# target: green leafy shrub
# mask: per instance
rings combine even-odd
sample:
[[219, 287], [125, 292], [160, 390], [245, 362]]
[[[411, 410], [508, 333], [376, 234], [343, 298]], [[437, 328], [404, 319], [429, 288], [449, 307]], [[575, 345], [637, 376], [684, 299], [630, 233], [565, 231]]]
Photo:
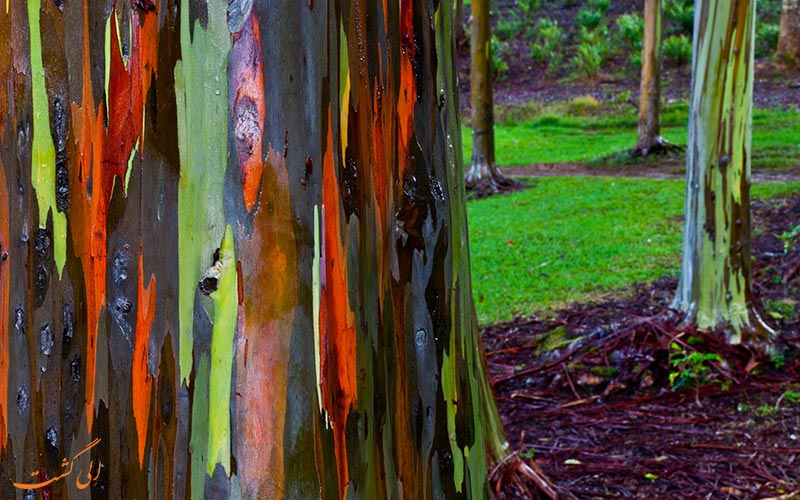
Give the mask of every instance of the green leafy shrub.
[[626, 51], [632, 51], [641, 52], [642, 48], [642, 44], [644, 27], [644, 23], [641, 17], [637, 12], [632, 14], [624, 14], [617, 18], [615, 22], [617, 30], [617, 37]]
[[664, 15], [669, 19], [673, 21], [678, 25], [679, 33], [690, 35], [693, 33], [694, 16], [694, 0], [665, 0], [664, 5]]
[[503, 78], [508, 72], [508, 64], [505, 59], [508, 51], [508, 48], [506, 43], [500, 41], [494, 34], [491, 38], [491, 51], [492, 73], [494, 78]]
[[530, 24], [530, 21], [533, 14], [540, 9], [541, 5], [541, 0], [516, 0], [516, 4], [522, 12], [524, 20], [526, 25]]
[[496, 24], [494, 31], [497, 37], [501, 40], [508, 40], [514, 38], [517, 34], [521, 32], [523, 25], [523, 21], [515, 12], [511, 11], [508, 15], [499, 19]]
[[777, 46], [780, 28], [779, 24], [771, 23], [759, 23], [756, 34], [755, 47], [755, 57], [758, 58], [768, 57], [776, 50]]
[[604, 14], [607, 12], [610, 5], [610, 0], [588, 0], [589, 7], [599, 12]]
[[593, 9], [581, 8], [576, 16], [575, 21], [580, 27], [590, 31], [593, 30], [599, 26], [604, 16], [602, 12]]
[[715, 353], [704, 353], [686, 349], [674, 342], [670, 344], [669, 361], [674, 370], [669, 375], [669, 380], [673, 390], [692, 385], [694, 386], [696, 398], [699, 405], [699, 390], [700, 386], [710, 382], [713, 378], [712, 367], [711, 362], [722, 362], [721, 357]]
[[539, 63], [547, 62], [547, 71], [550, 72], [556, 70], [560, 64], [563, 58], [562, 45], [566, 38], [563, 28], [560, 27], [557, 21], [546, 18], [541, 18], [532, 31], [532, 42], [530, 46], [531, 56]]
[[596, 79], [599, 73], [604, 57], [601, 48], [597, 45], [584, 42], [578, 46], [576, 55], [571, 60], [573, 67], [577, 72], [590, 79]]
[[674, 35], [667, 38], [663, 43], [663, 52], [666, 59], [677, 65], [683, 65], [691, 61], [692, 53], [692, 48], [691, 43], [686, 35]]

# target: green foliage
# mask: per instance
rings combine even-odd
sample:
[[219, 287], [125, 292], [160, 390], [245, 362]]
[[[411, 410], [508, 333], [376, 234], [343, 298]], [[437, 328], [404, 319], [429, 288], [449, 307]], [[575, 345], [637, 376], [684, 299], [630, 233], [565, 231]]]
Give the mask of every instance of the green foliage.
[[765, 311], [768, 316], [774, 319], [782, 319], [791, 320], [795, 314], [795, 304], [793, 300], [767, 300], [765, 303]]
[[578, 47], [576, 55], [570, 60], [575, 70], [584, 76], [590, 79], [596, 79], [598, 75], [603, 59], [603, 55], [599, 47], [583, 41]]
[[621, 43], [621, 48], [627, 51], [632, 51], [641, 52], [643, 40], [644, 24], [643, 20], [637, 12], [630, 14], [624, 14], [617, 18], [615, 22], [617, 30], [617, 38]]
[[508, 40], [514, 38], [517, 34], [521, 32], [523, 25], [523, 20], [512, 9], [508, 15], [497, 20], [494, 30], [495, 35], [501, 40]]
[[669, 361], [674, 370], [669, 375], [670, 383], [674, 390], [684, 387], [692, 385], [697, 389], [711, 380], [713, 376], [711, 369], [711, 362], [721, 362], [721, 357], [715, 353], [704, 353], [692, 350], [688, 350], [674, 341], [670, 346]]
[[525, 19], [529, 20], [534, 13], [540, 9], [541, 5], [541, 0], [516, 0], [516, 4], [523, 13]]
[[677, 65], [684, 65], [691, 61], [692, 53], [692, 47], [691, 42], [687, 36], [683, 35], [673, 35], [664, 40], [663, 45], [663, 52], [666, 59]]
[[585, 8], [581, 8], [576, 16], [575, 21], [577, 25], [589, 31], [593, 30], [599, 26], [604, 16], [604, 15], [601, 11]]
[[800, 393], [787, 389], [781, 396], [779, 399], [788, 403], [792, 405], [800, 405]]
[[594, 10], [595, 10], [604, 14], [607, 12], [610, 5], [610, 0], [588, 0], [587, 5]]
[[778, 23], [759, 23], [757, 27], [755, 43], [755, 57], [760, 58], [767, 57], [773, 54], [777, 47], [780, 28]]
[[540, 63], [547, 62], [547, 68], [548, 72], [556, 70], [563, 59], [562, 47], [566, 37], [564, 31], [559, 25], [557, 21], [542, 17], [531, 31], [533, 40], [530, 46], [532, 58]]
[[492, 73], [494, 78], [503, 79], [508, 72], [508, 64], [505, 59], [508, 51], [508, 48], [506, 43], [500, 41], [494, 34], [491, 38], [491, 53]]
[[680, 33], [686, 35], [691, 36], [693, 32], [694, 16], [694, 0], [665, 0], [664, 5], [664, 14], [666, 18], [674, 21], [677, 25]]
[[783, 241], [784, 245], [784, 252], [787, 253], [791, 250], [793, 246], [800, 238], [800, 225], [799, 225], [782, 234], [778, 237]]

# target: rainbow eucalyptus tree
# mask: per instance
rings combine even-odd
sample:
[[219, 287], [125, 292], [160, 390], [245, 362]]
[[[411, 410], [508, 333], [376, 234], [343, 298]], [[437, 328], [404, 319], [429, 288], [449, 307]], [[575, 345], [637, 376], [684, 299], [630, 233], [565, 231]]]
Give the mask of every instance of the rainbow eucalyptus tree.
[[797, 68], [800, 64], [800, 0], [783, 0], [780, 20], [779, 35], [776, 55], [776, 59], [781, 63], [786, 65], [791, 68]]
[[40, 493], [47, 498], [99, 497], [124, 498], [244, 497], [249, 498], [480, 498], [488, 495], [486, 459], [504, 455], [505, 443], [483, 364], [471, 293], [450, 2], [383, 1], [171, 0], [13, 0], [0, 7], [0, 136], [0, 492], [4, 498]]
[[697, 0], [695, 8], [695, 26], [687, 160], [686, 200], [682, 270], [675, 306], [701, 328], [725, 328], [730, 343], [768, 341], [769, 328], [764, 325], [754, 308], [751, 275], [750, 162], [752, 113], [753, 68], [753, 46], [755, 15], [755, 0], [742, 0], [732, 3], [721, 0]]
[[633, 151], [634, 155], [646, 156], [651, 153], [661, 151], [669, 145], [660, 135], [661, 66], [662, 24], [662, 0], [644, 0], [644, 24], [642, 54], [642, 63], [637, 143]]
[[491, 30], [489, 0], [472, 0], [471, 38], [470, 46], [471, 56], [471, 100], [472, 114], [471, 121], [473, 140], [471, 165], [465, 176], [467, 189], [478, 192], [491, 193], [516, 186], [515, 182], [505, 177], [495, 163], [494, 124], [493, 107]]

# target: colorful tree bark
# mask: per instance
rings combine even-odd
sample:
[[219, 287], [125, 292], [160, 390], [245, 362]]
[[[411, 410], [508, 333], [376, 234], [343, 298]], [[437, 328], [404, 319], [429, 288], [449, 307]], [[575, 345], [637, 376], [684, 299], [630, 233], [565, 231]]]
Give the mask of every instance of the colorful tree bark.
[[750, 156], [751, 146], [753, 69], [753, 43], [755, 20], [755, 1], [741, 0], [731, 6], [728, 2], [716, 0], [697, 0], [695, 10], [696, 16], [687, 156], [687, 180], [682, 272], [675, 306], [701, 328], [725, 328], [731, 343], [745, 341], [766, 341], [769, 330], [760, 320], [754, 308], [751, 278]]
[[668, 144], [660, 135], [660, 110], [661, 88], [660, 75], [661, 71], [662, 19], [662, 0], [646, 0], [644, 4], [644, 25], [642, 55], [642, 62], [637, 143], [633, 154], [644, 156], [664, 149]]
[[514, 187], [517, 183], [505, 177], [495, 163], [494, 125], [493, 106], [491, 30], [489, 0], [473, 0], [472, 7], [471, 41], [470, 45], [471, 55], [471, 77], [470, 82], [472, 114], [471, 124], [473, 140], [472, 163], [465, 176], [467, 189], [479, 191], [497, 192], [504, 188]]
[[120, 0], [8, 2], [0, 12], [0, 80], [0, 316], [0, 493], [4, 498], [38, 494], [48, 498], [204, 498], [482, 498], [488, 496], [486, 458], [500, 459], [507, 450], [484, 367], [472, 301], [455, 72], [451, 2], [280, 2], [269, 0]]

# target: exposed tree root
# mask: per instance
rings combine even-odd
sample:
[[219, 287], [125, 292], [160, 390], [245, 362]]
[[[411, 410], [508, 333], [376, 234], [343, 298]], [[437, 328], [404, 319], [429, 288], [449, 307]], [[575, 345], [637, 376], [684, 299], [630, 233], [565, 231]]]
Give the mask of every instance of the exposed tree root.
[[505, 176], [498, 170], [496, 175], [476, 179], [468, 177], [466, 181], [467, 197], [469, 200], [485, 198], [493, 195], [519, 191], [524, 188], [523, 184], [509, 177]]
[[643, 145], [639, 144], [631, 150], [631, 157], [646, 157], [650, 155], [664, 155], [666, 154], [685, 151], [686, 147], [682, 145], [678, 145], [670, 142], [658, 135], [650, 144]]

